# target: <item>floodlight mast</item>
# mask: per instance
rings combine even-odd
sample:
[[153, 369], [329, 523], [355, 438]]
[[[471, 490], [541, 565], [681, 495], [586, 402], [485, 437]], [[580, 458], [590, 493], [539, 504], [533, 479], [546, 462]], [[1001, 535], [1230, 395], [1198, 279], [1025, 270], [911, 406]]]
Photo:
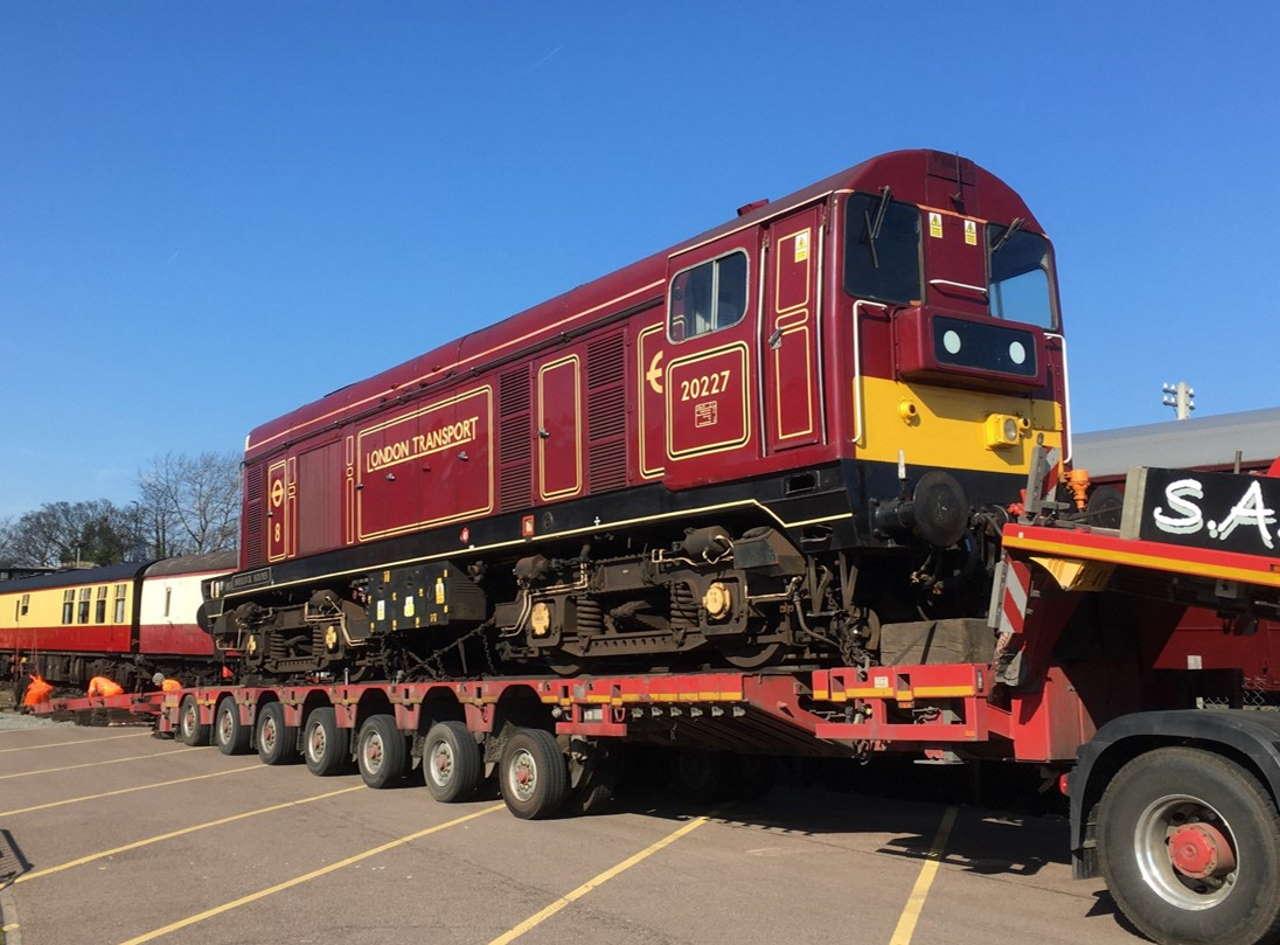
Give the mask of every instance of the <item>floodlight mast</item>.
[[1162, 404], [1174, 408], [1177, 420], [1186, 420], [1195, 409], [1194, 399], [1195, 395], [1194, 389], [1185, 381], [1180, 381], [1175, 384], [1166, 383], [1162, 384]]

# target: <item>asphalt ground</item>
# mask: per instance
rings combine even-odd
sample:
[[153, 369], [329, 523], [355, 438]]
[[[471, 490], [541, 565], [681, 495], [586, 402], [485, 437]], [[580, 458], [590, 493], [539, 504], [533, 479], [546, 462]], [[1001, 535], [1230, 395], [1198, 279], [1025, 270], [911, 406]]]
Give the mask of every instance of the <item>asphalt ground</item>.
[[469, 945], [549, 945], [562, 942], [667, 943], [841, 942], [856, 945], [962, 945], [966, 943], [1122, 943], [1142, 940], [1127, 928], [1099, 881], [1071, 881], [1062, 816], [1004, 812], [965, 803], [964, 781], [926, 768], [899, 768], [889, 779], [868, 777], [863, 794], [818, 785], [861, 776], [858, 768], [792, 769], [762, 799], [709, 809], [684, 807], [651, 776], [647, 786], [626, 792], [607, 813], [536, 822], [514, 819], [495, 796], [457, 805], [435, 804], [421, 783], [378, 792], [364, 787], [356, 774], [317, 779], [302, 765], [264, 767], [254, 755], [227, 757], [212, 748], [189, 749], [135, 727], [81, 728], [59, 725], [0, 732], [0, 840], [8, 841], [17, 857], [0, 848], [0, 875], [16, 865], [23, 872], [0, 893], [5, 945], [141, 945], [146, 942], [203, 945], [310, 943]]

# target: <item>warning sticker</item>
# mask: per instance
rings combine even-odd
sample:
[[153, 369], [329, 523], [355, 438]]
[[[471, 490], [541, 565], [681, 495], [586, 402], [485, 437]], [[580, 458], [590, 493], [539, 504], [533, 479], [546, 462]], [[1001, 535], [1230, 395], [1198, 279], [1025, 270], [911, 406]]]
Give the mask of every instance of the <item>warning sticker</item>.
[[797, 234], [794, 243], [794, 262], [802, 262], [809, 258], [810, 231], [806, 230]]
[[929, 220], [929, 233], [931, 238], [941, 238], [943, 235], [943, 227], [941, 214], [937, 212], [930, 212], [928, 216]]
[[975, 221], [966, 219], [964, 222], [964, 235], [965, 243], [969, 245], [977, 245], [977, 227]]

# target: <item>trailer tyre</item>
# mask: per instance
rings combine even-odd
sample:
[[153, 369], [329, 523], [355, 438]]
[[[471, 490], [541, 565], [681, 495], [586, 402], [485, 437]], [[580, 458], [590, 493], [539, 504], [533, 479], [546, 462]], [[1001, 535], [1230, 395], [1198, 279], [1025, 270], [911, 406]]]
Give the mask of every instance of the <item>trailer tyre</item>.
[[269, 765], [278, 765], [293, 762], [297, 759], [296, 737], [298, 728], [284, 725], [284, 708], [279, 702], [272, 702], [263, 706], [259, 712], [255, 734], [255, 741], [258, 754], [262, 762]]
[[213, 740], [221, 752], [228, 755], [243, 754], [249, 751], [252, 732], [250, 726], [241, 722], [239, 709], [234, 699], [227, 696], [220, 702], [216, 711], [213, 730]]
[[338, 727], [335, 711], [331, 706], [316, 707], [309, 713], [304, 727], [303, 752], [305, 763], [312, 773], [319, 776], [328, 776], [340, 773], [348, 766], [350, 759], [350, 729]]
[[565, 801], [569, 784], [567, 762], [553, 735], [541, 729], [521, 728], [506, 743], [500, 765], [500, 789], [507, 806], [514, 815], [523, 819], [543, 819], [554, 815]]
[[200, 723], [199, 707], [193, 695], [185, 695], [180, 705], [178, 724], [178, 740], [189, 746], [208, 745], [210, 736], [210, 725]]
[[1100, 802], [1096, 827], [1100, 869], [1119, 908], [1139, 930], [1163, 945], [1251, 945], [1274, 940], [1280, 933], [1280, 815], [1268, 793], [1250, 772], [1220, 755], [1194, 748], [1168, 747], [1145, 752], [1124, 765], [1110, 782]]
[[456, 721], [444, 721], [433, 724], [426, 735], [423, 751], [423, 768], [425, 783], [436, 801], [451, 803], [465, 799], [474, 793], [480, 782], [483, 770], [483, 763], [479, 747], [464, 723]]
[[360, 728], [357, 740], [357, 762], [362, 779], [367, 786], [377, 789], [385, 788], [405, 775], [407, 758], [406, 739], [397, 727], [393, 716], [388, 714], [377, 714], [369, 717]]

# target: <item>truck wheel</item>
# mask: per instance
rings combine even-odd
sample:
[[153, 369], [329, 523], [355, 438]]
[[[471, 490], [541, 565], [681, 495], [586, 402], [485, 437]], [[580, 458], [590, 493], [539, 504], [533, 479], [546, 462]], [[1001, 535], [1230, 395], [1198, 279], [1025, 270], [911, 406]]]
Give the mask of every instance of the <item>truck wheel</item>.
[[1280, 815], [1266, 791], [1251, 773], [1229, 760], [1207, 751], [1183, 747], [1168, 747], [1145, 752], [1124, 765], [1109, 784], [1100, 802], [1097, 825], [1099, 866], [1119, 909], [1145, 934], [1164, 945], [1246, 945], [1271, 940], [1280, 930]]
[[369, 717], [361, 727], [357, 740], [357, 762], [361, 776], [367, 786], [377, 789], [385, 788], [404, 776], [407, 758], [406, 739], [396, 726], [394, 716], [387, 714], [377, 714]]
[[327, 776], [339, 773], [345, 768], [350, 759], [350, 730], [337, 726], [335, 710], [331, 707], [317, 707], [309, 713], [304, 727], [303, 752], [306, 765], [314, 775]]
[[201, 724], [199, 718], [199, 707], [193, 695], [186, 695], [182, 700], [179, 711], [178, 740], [187, 745], [192, 746], [208, 745], [210, 736], [210, 726], [206, 724]]
[[508, 741], [502, 755], [500, 766], [500, 788], [505, 802], [512, 813], [521, 819], [542, 819], [554, 815], [564, 801], [568, 791], [568, 775], [566, 759], [553, 735], [541, 729], [521, 728]]
[[278, 765], [293, 762], [297, 757], [296, 739], [297, 728], [284, 725], [284, 715], [283, 706], [277, 702], [272, 702], [263, 706], [259, 713], [256, 727], [255, 738], [258, 754], [262, 762], [269, 765]]
[[249, 750], [251, 737], [251, 728], [240, 721], [239, 709], [233, 698], [227, 696], [219, 703], [215, 716], [213, 732], [213, 740], [221, 752], [228, 755], [243, 754]]
[[423, 767], [425, 782], [432, 795], [439, 802], [450, 803], [465, 799], [473, 793], [481, 780], [483, 765], [479, 747], [464, 723], [456, 721], [442, 721], [434, 724], [428, 731], [423, 748]]

